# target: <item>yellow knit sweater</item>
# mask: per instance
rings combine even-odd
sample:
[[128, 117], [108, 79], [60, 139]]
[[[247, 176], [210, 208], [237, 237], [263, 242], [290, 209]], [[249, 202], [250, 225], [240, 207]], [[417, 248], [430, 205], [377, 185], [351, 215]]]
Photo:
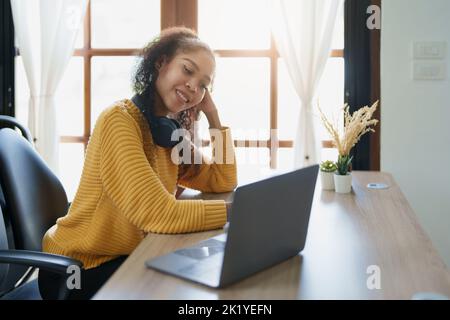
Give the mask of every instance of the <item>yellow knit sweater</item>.
[[[132, 252], [148, 232], [159, 233], [181, 233], [208, 230], [222, 227], [226, 222], [226, 207], [223, 200], [176, 200], [175, 193], [178, 185], [206, 192], [229, 192], [237, 186], [236, 164], [219, 164], [204, 158], [198, 174], [188, 180], [184, 180], [185, 174], [179, 176], [179, 166], [171, 161], [171, 149], [159, 147], [154, 143], [146, 120], [131, 100], [126, 99], [116, 103], [104, 111], [98, 119], [88, 145], [84, 166], [79, 187], [67, 215], [57, 220], [55, 225], [48, 230], [43, 239], [43, 250], [50, 253], [66, 255], [82, 261], [85, 269], [92, 268], [122, 255], [127, 255]], [[230, 128], [222, 128], [221, 132], [224, 138], [223, 149], [223, 159], [234, 158], [233, 143], [226, 143], [226, 139], [231, 140]]]

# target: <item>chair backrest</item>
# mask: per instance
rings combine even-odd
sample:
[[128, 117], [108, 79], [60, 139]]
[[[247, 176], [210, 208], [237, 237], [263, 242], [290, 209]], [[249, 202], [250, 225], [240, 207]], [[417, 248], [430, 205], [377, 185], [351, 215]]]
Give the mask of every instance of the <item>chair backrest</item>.
[[[6, 227], [3, 219], [2, 218], [3, 213], [2, 212], [2, 208], [0, 205], [0, 250], [5, 250], [9, 249], [8, 242], [6, 231]], [[0, 293], [2, 289], [2, 285], [8, 271], [8, 265], [4, 264], [0, 264]]]
[[57, 218], [65, 215], [68, 208], [68, 200], [64, 189], [61, 183], [48, 167], [29, 142], [24, 139], [18, 132], [8, 128], [0, 129], [0, 182], [3, 189], [8, 214], [13, 230], [15, 249], [42, 251], [41, 243], [44, 234], [55, 222]]
[[29, 130], [19, 122], [16, 118], [8, 116], [2, 115], [0, 115], [0, 128], [5, 127], [11, 127], [19, 129], [23, 137], [24, 137], [31, 143], [33, 143], [33, 139], [31, 134]]
[[[6, 206], [6, 201], [4, 197], [3, 191], [0, 183], [0, 210], [5, 210]], [[0, 217], [1, 219], [1, 214]]]

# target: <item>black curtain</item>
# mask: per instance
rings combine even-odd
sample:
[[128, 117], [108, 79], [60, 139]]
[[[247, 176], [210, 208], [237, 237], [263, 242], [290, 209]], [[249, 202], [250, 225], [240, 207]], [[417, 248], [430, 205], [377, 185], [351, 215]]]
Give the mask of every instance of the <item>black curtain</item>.
[[[373, 30], [369, 30], [366, 25], [367, 20], [370, 16], [367, 12], [368, 7], [374, 2], [370, 0], [345, 0], [345, 47], [344, 51], [345, 63], [345, 102], [349, 104], [351, 113], [364, 106], [372, 104], [374, 78], [371, 55], [373, 50], [371, 38]], [[351, 152], [353, 156], [352, 167], [353, 170], [371, 170], [377, 166], [373, 162], [373, 153], [375, 147], [371, 133], [363, 136]]]
[[14, 42], [14, 34], [13, 21], [10, 3], [10, 0], [1, 0], [0, 3], [0, 114], [5, 115], [14, 116], [14, 57], [15, 53]]

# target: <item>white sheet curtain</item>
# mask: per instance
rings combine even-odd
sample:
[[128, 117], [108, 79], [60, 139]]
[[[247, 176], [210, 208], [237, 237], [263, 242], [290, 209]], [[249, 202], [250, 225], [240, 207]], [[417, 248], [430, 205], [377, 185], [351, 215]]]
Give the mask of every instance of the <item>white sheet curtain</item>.
[[313, 112], [313, 99], [330, 53], [334, 29], [338, 10], [343, 1], [339, 0], [272, 0], [272, 30], [278, 50], [286, 65], [291, 79], [301, 102], [297, 128], [294, 143], [294, 167], [298, 168], [317, 163], [319, 159], [320, 142], [315, 135]]
[[11, 0], [11, 4], [15, 30], [20, 54], [22, 58], [30, 90], [28, 122], [29, 128], [35, 139], [36, 148], [52, 170], [57, 174], [59, 173], [59, 136], [56, 117], [55, 93], [69, 61], [73, 53], [77, 33], [83, 20], [88, 0]]

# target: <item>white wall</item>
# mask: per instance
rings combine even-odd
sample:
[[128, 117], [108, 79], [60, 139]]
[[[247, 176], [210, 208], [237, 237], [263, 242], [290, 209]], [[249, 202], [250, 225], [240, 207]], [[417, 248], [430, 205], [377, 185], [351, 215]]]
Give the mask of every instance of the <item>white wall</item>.
[[[381, 170], [392, 173], [417, 215], [419, 220], [448, 266], [450, 268], [450, 85], [449, 81], [450, 47], [450, 0], [382, 0], [381, 79]], [[447, 41], [447, 79], [443, 81], [415, 81], [412, 77], [412, 41]]]

